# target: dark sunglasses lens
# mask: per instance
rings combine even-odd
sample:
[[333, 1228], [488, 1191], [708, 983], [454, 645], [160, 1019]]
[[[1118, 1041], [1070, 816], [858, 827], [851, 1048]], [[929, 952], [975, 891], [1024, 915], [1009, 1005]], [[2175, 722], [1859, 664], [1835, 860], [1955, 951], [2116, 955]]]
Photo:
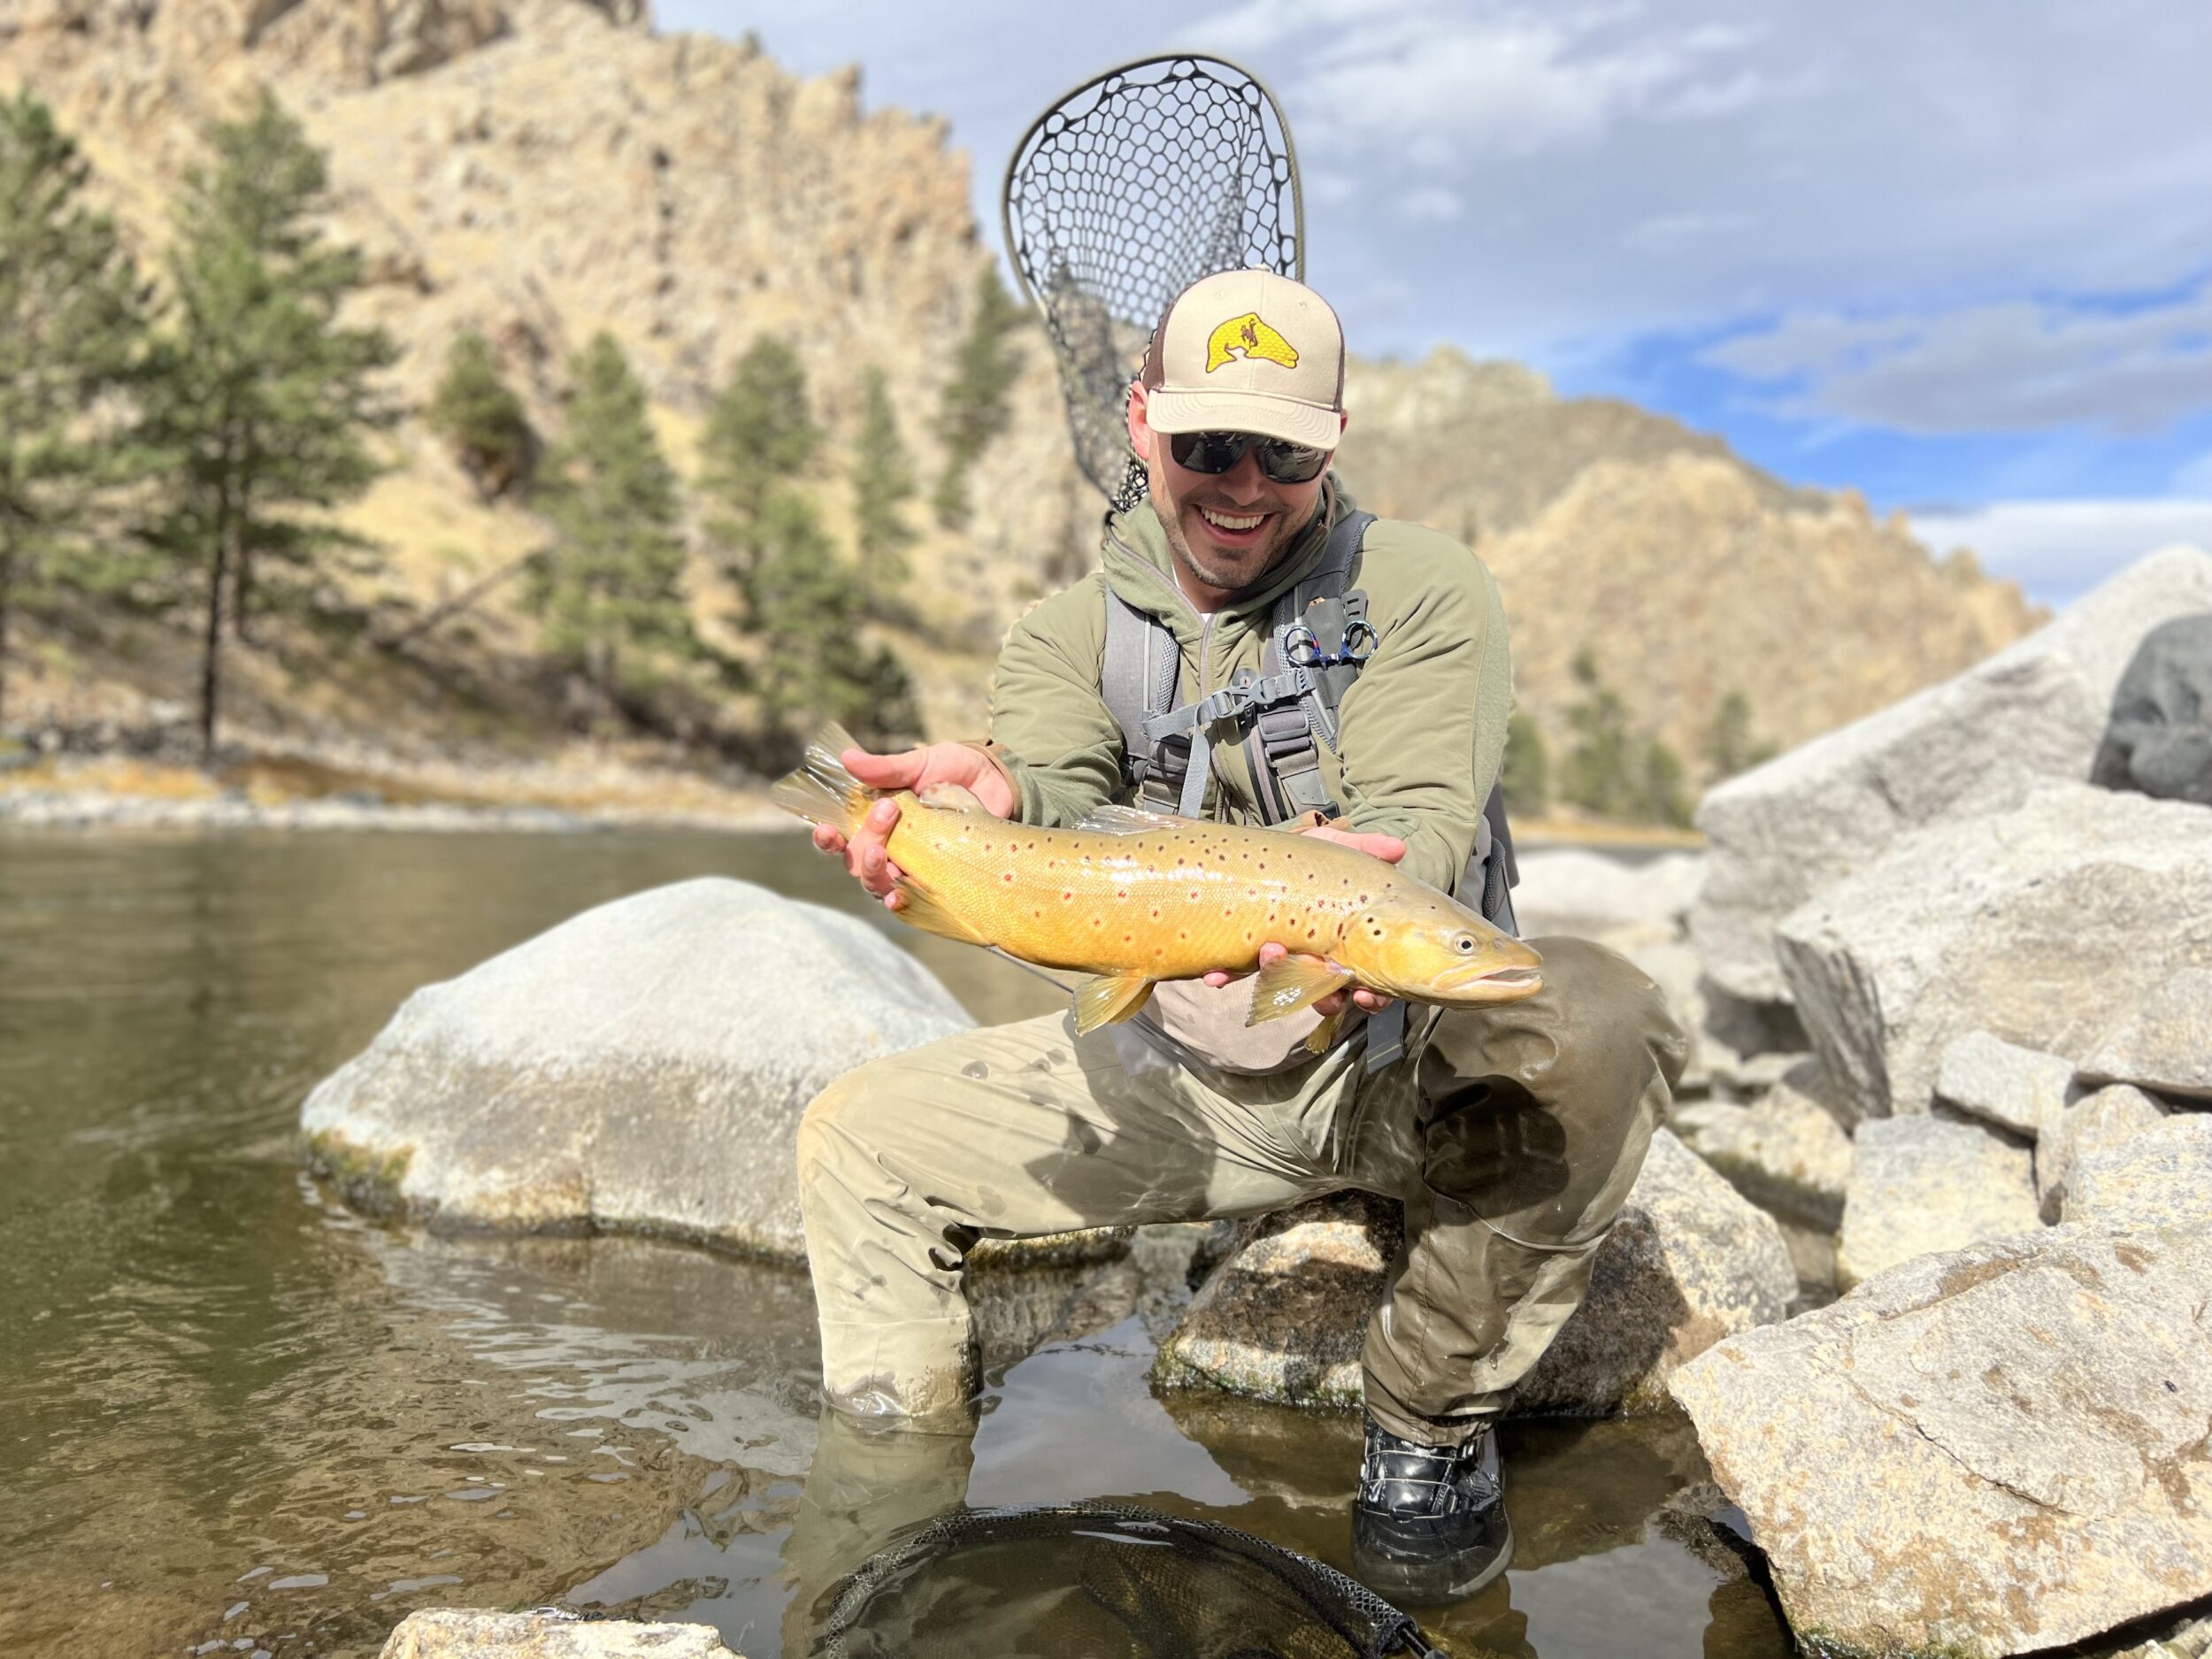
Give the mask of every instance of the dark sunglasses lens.
[[1277, 483], [1304, 483], [1318, 476], [1327, 465], [1330, 451], [1236, 432], [1198, 432], [1171, 434], [1170, 451], [1179, 466], [1201, 474], [1219, 475], [1236, 467], [1248, 449], [1256, 448], [1262, 472]]

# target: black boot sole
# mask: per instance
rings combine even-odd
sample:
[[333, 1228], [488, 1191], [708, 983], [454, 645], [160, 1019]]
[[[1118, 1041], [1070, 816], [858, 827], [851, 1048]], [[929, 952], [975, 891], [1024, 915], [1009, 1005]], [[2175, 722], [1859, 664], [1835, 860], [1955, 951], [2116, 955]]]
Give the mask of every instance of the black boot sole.
[[1373, 1532], [1393, 1531], [1377, 1517], [1361, 1517], [1370, 1535], [1363, 1538], [1356, 1527], [1353, 1558], [1356, 1573], [1368, 1586], [1388, 1600], [1434, 1605], [1469, 1599], [1488, 1586], [1509, 1569], [1514, 1551], [1514, 1536], [1509, 1520], [1502, 1517], [1503, 1536], [1494, 1555], [1460, 1577], [1450, 1572], [1450, 1556], [1437, 1550], [1432, 1539], [1415, 1536], [1375, 1538]]

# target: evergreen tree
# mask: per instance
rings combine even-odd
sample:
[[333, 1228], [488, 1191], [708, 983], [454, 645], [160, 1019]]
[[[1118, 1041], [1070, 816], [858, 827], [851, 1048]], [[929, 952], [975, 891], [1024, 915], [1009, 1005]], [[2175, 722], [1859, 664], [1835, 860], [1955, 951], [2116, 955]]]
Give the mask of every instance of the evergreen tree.
[[1693, 807], [1686, 792], [1686, 772], [1681, 761], [1664, 742], [1655, 737], [1646, 741], [1639, 785], [1636, 816], [1644, 821], [1686, 828], [1692, 821]]
[[687, 557], [680, 529], [683, 508], [677, 475], [662, 452], [648, 419], [646, 395], [612, 336], [602, 331], [571, 365], [576, 389], [568, 414], [566, 439], [549, 456], [540, 480], [537, 503], [554, 528], [554, 540], [533, 572], [528, 603], [545, 619], [547, 648], [574, 667], [608, 705], [619, 702], [626, 675], [641, 680], [641, 666], [629, 660], [638, 651], [691, 655], [698, 649], [680, 583]]
[[824, 436], [810, 414], [804, 370], [789, 347], [778, 338], [761, 336], [737, 363], [731, 381], [712, 404], [700, 447], [700, 482], [720, 510], [710, 530], [728, 551], [740, 575], [758, 557], [762, 515], [772, 492], [803, 472], [815, 456]]
[[1626, 818], [1636, 814], [1640, 766], [1646, 758], [1631, 735], [1623, 699], [1601, 680], [1593, 655], [1586, 649], [1574, 658], [1571, 672], [1585, 695], [1566, 711], [1566, 723], [1573, 738], [1561, 765], [1559, 793], [1565, 801], [1602, 816]]
[[126, 578], [130, 567], [99, 535], [98, 515], [114, 490], [146, 472], [146, 456], [117, 425], [114, 395], [126, 387], [142, 355], [146, 322], [135, 274], [110, 221], [80, 200], [88, 171], [73, 142], [55, 126], [49, 109], [26, 90], [12, 102], [0, 100], [0, 720], [4, 720], [12, 613], [25, 601], [36, 603], [59, 580], [95, 588]]
[[776, 764], [790, 761], [812, 729], [826, 719], [837, 719], [865, 744], [912, 736], [918, 728], [909, 677], [887, 647], [864, 644], [862, 596], [851, 568], [838, 557], [810, 503], [793, 488], [772, 494], [761, 517], [758, 558], [744, 582], [753, 628], [775, 653], [757, 677]]
[[948, 528], [965, 524], [970, 512], [966, 475], [974, 461], [1004, 428], [1008, 419], [1007, 395], [1018, 373], [1021, 356], [1010, 333], [1023, 314], [1006, 292], [994, 262], [979, 277], [970, 328], [956, 356], [954, 373], [944, 392], [941, 422], [946, 436], [947, 462], [932, 500], [936, 517]]
[[1755, 743], [1750, 736], [1750, 712], [1747, 701], [1740, 690], [1732, 690], [1719, 703], [1705, 735], [1704, 756], [1716, 782], [1770, 760], [1777, 751], [1773, 745]]
[[916, 494], [917, 483], [910, 460], [899, 432], [883, 371], [872, 367], [866, 380], [862, 420], [850, 472], [855, 498], [856, 542], [864, 604], [872, 611], [879, 607], [885, 595], [905, 580], [909, 573], [902, 553], [916, 537], [900, 510]]
[[534, 438], [523, 403], [500, 376], [490, 344], [480, 334], [471, 329], [456, 338], [449, 350], [445, 370], [426, 411], [426, 423], [450, 445], [482, 501], [494, 501], [518, 485], [527, 470]]
[[1534, 719], [1517, 709], [1509, 714], [1502, 780], [1509, 809], [1525, 813], [1540, 812], [1549, 802], [1548, 757], [1541, 733]]
[[212, 165], [188, 173], [170, 257], [174, 314], [156, 346], [143, 401], [147, 433], [178, 458], [150, 539], [199, 578], [206, 607], [199, 718], [204, 757], [211, 753], [219, 699], [222, 626], [227, 611], [235, 636], [250, 641], [251, 618], [279, 605], [311, 602], [335, 569], [365, 566], [371, 545], [326, 521], [326, 511], [358, 495], [383, 470], [365, 442], [367, 432], [396, 418], [371, 384], [396, 355], [381, 332], [339, 326], [339, 307], [363, 278], [358, 251], [327, 245], [311, 222], [326, 204], [326, 165], [296, 124], [265, 89], [250, 114], [211, 129]]

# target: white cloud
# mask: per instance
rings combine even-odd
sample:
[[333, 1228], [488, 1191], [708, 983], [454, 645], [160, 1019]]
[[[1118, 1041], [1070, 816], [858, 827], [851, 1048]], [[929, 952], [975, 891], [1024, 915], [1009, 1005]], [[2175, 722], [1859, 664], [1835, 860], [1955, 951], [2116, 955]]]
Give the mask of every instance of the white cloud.
[[2175, 301], [2119, 311], [2047, 301], [2009, 301], [1915, 315], [1854, 319], [1830, 313], [1794, 314], [1772, 329], [1726, 341], [1702, 354], [1705, 361], [1759, 380], [1794, 382], [1797, 389], [1779, 404], [1784, 412], [1805, 418], [1838, 417], [1915, 433], [2029, 431], [2092, 423], [2127, 434], [2154, 431], [2212, 402], [2212, 279]]
[[1989, 573], [2017, 581], [2032, 600], [2061, 606], [2146, 554], [2179, 541], [2212, 550], [2212, 500], [2124, 500], [2001, 502], [1966, 512], [1911, 513], [1912, 531], [1939, 556], [1959, 546], [1971, 549]]

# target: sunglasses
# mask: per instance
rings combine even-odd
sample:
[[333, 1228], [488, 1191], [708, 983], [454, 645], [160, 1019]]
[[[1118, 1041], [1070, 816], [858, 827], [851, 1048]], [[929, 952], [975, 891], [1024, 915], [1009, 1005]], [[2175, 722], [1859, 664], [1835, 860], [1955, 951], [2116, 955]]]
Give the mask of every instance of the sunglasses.
[[1248, 433], [1216, 431], [1170, 434], [1170, 452], [1178, 466], [1200, 474], [1218, 475], [1232, 471], [1249, 449], [1256, 452], [1263, 476], [1278, 484], [1302, 484], [1317, 478], [1329, 465], [1333, 451]]

